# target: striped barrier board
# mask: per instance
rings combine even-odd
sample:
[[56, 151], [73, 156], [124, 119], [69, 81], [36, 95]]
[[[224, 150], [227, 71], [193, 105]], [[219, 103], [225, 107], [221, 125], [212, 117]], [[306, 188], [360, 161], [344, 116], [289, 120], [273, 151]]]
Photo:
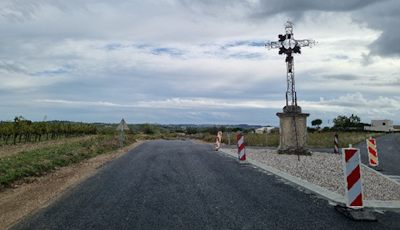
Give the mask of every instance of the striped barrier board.
[[220, 130], [217, 135], [217, 136], [215, 147], [217, 151], [220, 147], [221, 145], [222, 132]]
[[337, 154], [339, 153], [338, 137], [338, 136], [336, 133], [334, 136], [334, 153]]
[[378, 157], [376, 143], [375, 139], [370, 138], [366, 140], [367, 142], [368, 154], [369, 160], [369, 164], [372, 166], [378, 166]]
[[346, 148], [342, 149], [343, 156], [344, 174], [346, 193], [345, 197], [346, 199], [346, 206], [350, 208], [363, 208], [363, 197], [362, 186], [361, 171], [360, 166], [361, 168], [360, 157], [360, 150], [355, 148]]
[[244, 137], [242, 134], [240, 134], [237, 136], [238, 150], [238, 157], [240, 161], [242, 161], [246, 160], [245, 150]]

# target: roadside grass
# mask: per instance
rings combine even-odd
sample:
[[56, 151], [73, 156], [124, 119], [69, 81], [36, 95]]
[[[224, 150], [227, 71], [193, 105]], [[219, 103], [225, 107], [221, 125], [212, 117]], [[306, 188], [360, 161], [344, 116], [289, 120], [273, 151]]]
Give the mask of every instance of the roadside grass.
[[87, 136], [63, 138], [65, 137], [55, 139], [43, 140], [39, 142], [34, 142], [18, 143], [15, 145], [11, 144], [7, 145], [3, 144], [0, 144], [0, 158], [6, 156], [14, 155], [15, 154], [24, 151], [31, 151], [40, 148], [55, 146], [65, 144], [77, 142], [84, 140], [89, 139], [96, 137], [96, 135], [85, 135]]
[[350, 144], [354, 146], [361, 143], [366, 141], [370, 137], [376, 137], [386, 135], [385, 133], [367, 132], [325, 132], [318, 133], [317, 131], [313, 133], [308, 133], [308, 146], [311, 148], [334, 148], [334, 135], [338, 133], [338, 140], [339, 148], [347, 148]]
[[[337, 133], [333, 132], [316, 132], [312, 133], [308, 133], [307, 139], [309, 148], [334, 148], [334, 135], [338, 133], [339, 148], [344, 148], [349, 146], [349, 144], [355, 145], [360, 143], [364, 141], [370, 137], [375, 137], [385, 135], [384, 133], [357, 132], [341, 132]], [[275, 133], [273, 134], [245, 134], [244, 136], [245, 146], [275, 147], [279, 147], [280, 135]], [[215, 143], [216, 139], [216, 135], [212, 135], [207, 133], [202, 138], [205, 142]], [[237, 145], [237, 136], [236, 132], [231, 134], [230, 143], [232, 145]], [[224, 132], [221, 139], [221, 143], [228, 145], [228, 138]]]
[[[120, 136], [116, 134], [114, 135], [94, 135], [89, 138], [82, 138], [81, 140], [69, 143], [57, 144], [53, 146], [48, 146], [27, 151], [21, 151], [12, 155], [0, 157], [0, 189], [10, 186], [15, 181], [26, 177], [42, 175], [51, 170], [53, 170], [59, 167], [63, 167], [73, 163], [77, 163], [89, 158], [116, 150], [120, 147]], [[129, 145], [135, 142], [135, 135], [124, 135], [124, 145]]]

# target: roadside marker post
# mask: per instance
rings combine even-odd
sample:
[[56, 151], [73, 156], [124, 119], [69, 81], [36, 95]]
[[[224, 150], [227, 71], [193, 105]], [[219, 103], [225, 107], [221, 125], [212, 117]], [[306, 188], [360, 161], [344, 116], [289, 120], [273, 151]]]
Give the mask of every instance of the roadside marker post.
[[341, 204], [335, 205], [334, 209], [341, 213], [347, 217], [355, 221], [361, 221], [376, 222], [377, 220], [373, 212], [369, 210], [365, 210], [363, 204], [362, 179], [360, 167], [361, 166], [360, 157], [360, 149], [354, 148], [350, 144], [348, 148], [342, 148], [342, 155], [344, 170], [344, 176], [346, 192], [345, 196], [346, 200], [346, 207]]
[[368, 154], [369, 160], [369, 164], [372, 166], [378, 166], [379, 162], [378, 161], [378, 156], [376, 142], [371, 136], [370, 138], [366, 140], [367, 142]]
[[121, 131], [120, 142], [120, 147], [121, 151], [123, 147], [123, 134], [124, 130], [129, 130], [129, 128], [125, 121], [123, 120], [125, 119], [122, 119], [118, 126], [116, 130], [119, 131]]
[[335, 134], [334, 137], [334, 152], [335, 154], [339, 154], [339, 150], [338, 139], [338, 134]]
[[219, 147], [220, 149], [221, 143], [222, 133], [220, 130], [217, 135], [217, 137], [215, 147], [215, 151], [218, 151]]
[[342, 149], [344, 172], [345, 186], [346, 196], [345, 194], [346, 202], [346, 207], [356, 209], [363, 208], [363, 201], [362, 180], [361, 173], [360, 150], [356, 148], [352, 148], [350, 144], [349, 148]]
[[237, 137], [238, 153], [239, 164], [240, 163], [248, 162], [246, 160], [245, 147], [244, 140], [244, 136], [241, 134], [240, 133]]

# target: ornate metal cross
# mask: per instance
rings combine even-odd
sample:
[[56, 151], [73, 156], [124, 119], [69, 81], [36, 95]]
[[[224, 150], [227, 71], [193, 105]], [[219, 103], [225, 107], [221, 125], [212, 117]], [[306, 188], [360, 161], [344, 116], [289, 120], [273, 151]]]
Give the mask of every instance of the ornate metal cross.
[[311, 48], [316, 42], [312, 39], [295, 40], [293, 36], [293, 25], [294, 25], [291, 21], [287, 21], [284, 25], [286, 34], [284, 35], [278, 34], [279, 40], [277, 41], [267, 41], [265, 47], [269, 49], [274, 48], [279, 48], [279, 55], [286, 54], [287, 76], [287, 83], [286, 102], [286, 106], [289, 106], [289, 100], [292, 106], [297, 106], [297, 97], [295, 89], [294, 72], [294, 62], [293, 58], [292, 53], [301, 53], [300, 48], [308, 46]]

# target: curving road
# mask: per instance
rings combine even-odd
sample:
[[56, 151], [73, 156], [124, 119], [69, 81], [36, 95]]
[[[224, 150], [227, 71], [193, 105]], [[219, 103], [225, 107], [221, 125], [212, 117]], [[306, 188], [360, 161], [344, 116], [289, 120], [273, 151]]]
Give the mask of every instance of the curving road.
[[195, 145], [188, 141], [173, 141], [159, 140], [144, 143], [117, 159], [101, 167], [96, 174], [68, 191], [55, 202], [31, 215], [14, 225], [11, 229], [172, 229], [340, 229], [397, 229], [400, 225], [400, 213], [391, 212], [375, 213], [380, 221], [372, 223], [351, 221], [336, 211], [327, 201], [274, 176], [264, 172], [250, 165], [242, 165], [237, 163], [236, 159], [226, 156], [219, 152], [212, 151], [213, 147], [209, 145]]
[[[378, 156], [379, 165], [378, 166], [379, 172], [388, 176], [393, 179], [398, 181], [400, 184], [400, 144], [398, 140], [400, 138], [400, 134], [390, 134], [382, 136], [375, 138]], [[366, 165], [369, 165], [367, 146], [366, 141], [354, 147], [360, 148], [361, 162]]]

